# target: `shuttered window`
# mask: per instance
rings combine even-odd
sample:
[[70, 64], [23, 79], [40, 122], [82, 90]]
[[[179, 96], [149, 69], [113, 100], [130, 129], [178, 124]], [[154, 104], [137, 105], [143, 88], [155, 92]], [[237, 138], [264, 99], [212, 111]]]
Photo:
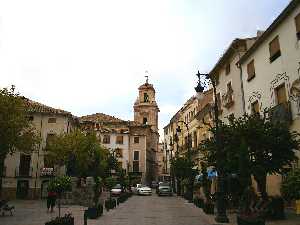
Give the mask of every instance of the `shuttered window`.
[[116, 139], [116, 144], [123, 144], [123, 136], [117, 136]]
[[251, 62], [247, 64], [247, 70], [248, 76], [247, 80], [249, 81], [255, 77], [255, 73], [254, 60], [251, 61]]
[[286, 93], [285, 84], [283, 84], [281, 85], [275, 89], [277, 101], [277, 105], [278, 104], [286, 103], [287, 102], [287, 98]]
[[279, 40], [278, 36], [276, 36], [269, 44], [270, 60], [270, 62], [272, 62], [278, 58], [281, 54]]
[[106, 144], [110, 144], [110, 135], [104, 135], [103, 139], [103, 143]]
[[298, 40], [300, 40], [300, 13], [295, 17], [296, 31]]

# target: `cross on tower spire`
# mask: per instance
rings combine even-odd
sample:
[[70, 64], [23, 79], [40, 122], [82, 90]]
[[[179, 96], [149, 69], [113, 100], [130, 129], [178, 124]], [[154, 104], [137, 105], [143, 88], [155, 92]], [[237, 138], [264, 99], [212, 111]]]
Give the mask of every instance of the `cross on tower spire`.
[[146, 80], [146, 84], [148, 84], [149, 78], [149, 73], [146, 69], [145, 73], [146, 75], [145, 74]]

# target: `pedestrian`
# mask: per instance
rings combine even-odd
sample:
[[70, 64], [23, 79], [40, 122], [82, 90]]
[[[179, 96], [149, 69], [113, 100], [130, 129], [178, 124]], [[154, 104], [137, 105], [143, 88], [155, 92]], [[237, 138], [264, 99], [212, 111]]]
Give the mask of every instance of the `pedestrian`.
[[48, 213], [51, 207], [51, 212], [50, 210], [51, 214], [53, 211], [54, 205], [55, 207], [56, 199], [56, 193], [53, 191], [48, 191], [47, 200], [47, 211]]

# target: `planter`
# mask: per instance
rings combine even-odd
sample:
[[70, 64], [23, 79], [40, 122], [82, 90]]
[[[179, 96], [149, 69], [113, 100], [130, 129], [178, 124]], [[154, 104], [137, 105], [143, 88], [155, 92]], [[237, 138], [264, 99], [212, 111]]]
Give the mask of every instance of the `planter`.
[[295, 203], [296, 201], [295, 207], [296, 205], [296, 214], [299, 215], [300, 213], [300, 200], [296, 200]]
[[207, 214], [214, 214], [214, 204], [212, 203], [204, 203], [203, 207], [203, 211]]
[[45, 225], [74, 225], [74, 217], [68, 216], [64, 216], [66, 217], [55, 218], [55, 219], [45, 223]]
[[112, 209], [116, 207], [116, 201], [113, 199], [107, 199], [105, 202], [105, 207], [108, 212], [111, 208]]
[[200, 207], [198, 208], [203, 208], [204, 203], [203, 199], [199, 198], [195, 198], [194, 201], [195, 206]]
[[267, 218], [270, 219], [277, 220], [281, 220], [285, 219], [284, 202], [283, 198], [279, 197], [273, 197], [267, 211]]
[[87, 217], [90, 219], [95, 219], [99, 217], [103, 214], [103, 207], [100, 203], [98, 206], [99, 207], [89, 207], [87, 211]]
[[262, 218], [247, 218], [249, 217], [245, 218], [240, 216], [237, 216], [237, 224], [240, 225], [265, 225], [265, 220]]

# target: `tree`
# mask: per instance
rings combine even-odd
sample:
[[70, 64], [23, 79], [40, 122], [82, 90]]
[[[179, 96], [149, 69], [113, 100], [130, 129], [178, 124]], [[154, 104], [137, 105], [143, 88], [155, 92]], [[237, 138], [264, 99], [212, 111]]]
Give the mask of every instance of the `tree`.
[[[285, 167], [291, 165], [296, 159], [295, 152], [299, 147], [299, 134], [295, 132], [290, 131], [287, 124], [281, 123], [274, 123], [265, 113], [263, 117], [257, 114], [251, 115], [245, 115], [239, 118], [231, 118], [230, 123], [228, 124], [220, 123], [220, 132], [222, 147], [221, 149], [223, 158], [222, 165], [224, 167], [227, 174], [234, 173], [238, 174], [240, 170], [240, 161], [247, 159], [249, 164], [249, 173], [255, 178], [259, 190], [263, 199], [267, 199], [266, 184], [266, 178], [268, 174], [283, 173]], [[207, 160], [208, 164], [214, 166], [216, 165], [216, 145], [215, 136], [211, 139], [205, 140], [200, 144], [200, 149], [204, 156], [204, 160]], [[213, 127], [210, 131], [215, 134], [215, 129]], [[241, 151], [244, 154], [241, 158]], [[247, 182], [248, 178], [244, 181]]]
[[59, 218], [61, 214], [61, 202], [60, 202], [62, 194], [67, 191], [70, 191], [72, 188], [71, 181], [70, 177], [64, 176], [62, 177], [56, 177], [56, 178], [51, 180], [48, 187], [48, 191], [51, 191], [57, 193], [58, 197], [58, 202], [59, 214]]
[[15, 92], [15, 88], [13, 85], [10, 89], [4, 88], [0, 90], [0, 191], [2, 182], [1, 178], [3, 173], [4, 165], [4, 160], [8, 154], [12, 154], [16, 151], [29, 152], [33, 151], [39, 143], [40, 139], [36, 133], [34, 128], [28, 118], [29, 114], [28, 113], [26, 102], [19, 94]]
[[[61, 166], [66, 165], [68, 169], [67, 173], [74, 176], [82, 177], [93, 176], [95, 183], [94, 192], [94, 196], [100, 196], [101, 194], [101, 188], [102, 180], [105, 176], [105, 172], [108, 166], [107, 161], [109, 157], [109, 152], [100, 145], [94, 132], [84, 133], [78, 129], [70, 133], [63, 133], [53, 138], [46, 148], [49, 153], [49, 158], [55, 163]], [[98, 203], [98, 198], [96, 197], [94, 199], [95, 208]]]
[[300, 198], [300, 169], [298, 168], [293, 170], [288, 173], [286, 179], [282, 182], [281, 191], [282, 194], [285, 199], [289, 201], [292, 200], [299, 200]]

